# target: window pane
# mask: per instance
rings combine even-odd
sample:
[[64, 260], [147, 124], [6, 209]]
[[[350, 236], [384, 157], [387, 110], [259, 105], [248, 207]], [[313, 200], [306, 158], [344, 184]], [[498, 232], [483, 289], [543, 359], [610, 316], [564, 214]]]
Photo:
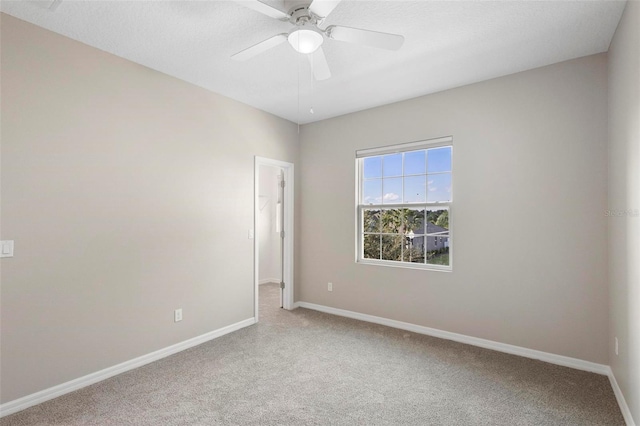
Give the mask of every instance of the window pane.
[[437, 265], [450, 266], [450, 239], [449, 204], [452, 200], [452, 146], [444, 146], [433, 148], [422, 146], [422, 148], [403, 152], [384, 154], [359, 159], [358, 167], [361, 167], [358, 207], [360, 218], [358, 225], [360, 252], [361, 259], [387, 261], [399, 266], [422, 266]]
[[427, 150], [427, 165], [428, 173], [442, 172], [451, 171], [451, 147], [444, 147], [440, 148], [431, 149]]
[[382, 246], [382, 259], [387, 260], [402, 261], [402, 246], [404, 237], [400, 235], [395, 236], [393, 235], [382, 235], [381, 248]]
[[363, 232], [367, 233], [372, 232], [377, 232], [377, 233], [381, 232], [380, 210], [365, 209], [363, 212]]
[[383, 156], [383, 167], [384, 177], [395, 176], [402, 176], [402, 153], [398, 154], [392, 154]]
[[363, 197], [362, 204], [382, 204], [382, 179], [373, 179], [375, 180], [364, 181], [363, 186]]
[[426, 200], [426, 175], [420, 176], [413, 176], [404, 178], [404, 203], [424, 203]]
[[427, 178], [427, 186], [428, 190], [427, 195], [427, 202], [451, 201], [451, 173], [442, 173], [444, 174], [428, 175]]
[[388, 178], [383, 180], [383, 204], [393, 204], [402, 203], [402, 178]]
[[426, 259], [427, 257], [426, 264], [442, 265], [449, 266], [449, 237], [431, 236], [427, 236]]
[[374, 178], [378, 178], [382, 177], [382, 158], [378, 156], [379, 157], [368, 157], [364, 158], [363, 163], [364, 163], [363, 170], [363, 175], [364, 179]]
[[404, 175], [421, 174], [426, 174], [426, 151], [424, 150], [418, 151], [408, 152], [404, 154]]
[[370, 234], [368, 235], [364, 235], [363, 244], [363, 252], [364, 258], [369, 259], [380, 259], [380, 234]]
[[405, 233], [413, 232], [413, 234], [425, 234], [424, 224], [425, 214], [425, 209], [414, 208], [412, 209], [404, 209], [404, 225], [403, 229]]
[[449, 211], [445, 209], [440, 210], [431, 210], [427, 211], [427, 234], [431, 234], [448, 235], [449, 227]]
[[405, 238], [405, 245], [403, 253], [403, 262], [420, 263], [425, 263], [424, 252], [424, 247], [425, 235], [416, 235], [413, 239], [409, 238]]
[[383, 233], [392, 233], [403, 234], [403, 209], [386, 209], [381, 211], [381, 220], [380, 218]]

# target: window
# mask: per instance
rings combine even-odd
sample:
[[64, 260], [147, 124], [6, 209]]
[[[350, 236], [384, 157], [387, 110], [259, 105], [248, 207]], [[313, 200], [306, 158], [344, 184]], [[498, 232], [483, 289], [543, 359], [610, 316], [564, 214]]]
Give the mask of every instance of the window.
[[450, 270], [452, 262], [452, 244], [450, 220], [452, 201], [452, 137], [364, 150], [356, 152], [358, 173], [357, 192], [357, 262], [414, 268]]

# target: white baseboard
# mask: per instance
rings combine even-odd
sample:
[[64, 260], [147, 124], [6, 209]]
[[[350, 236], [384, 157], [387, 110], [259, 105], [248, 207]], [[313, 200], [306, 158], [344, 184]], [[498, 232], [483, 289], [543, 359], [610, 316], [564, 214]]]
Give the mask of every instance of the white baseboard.
[[273, 283], [280, 283], [281, 280], [276, 278], [265, 278], [267, 279], [263, 279], [259, 280], [259, 285]]
[[363, 321], [382, 325], [449, 340], [520, 356], [535, 359], [554, 364], [608, 376], [616, 398], [627, 426], [636, 426], [623, 394], [618, 385], [610, 366], [550, 353], [465, 335], [380, 317], [316, 304], [299, 301], [294, 304], [294, 308], [300, 307]]
[[0, 417], [6, 416], [90, 385], [122, 373], [142, 366], [222, 336], [245, 327], [255, 324], [255, 318], [250, 318], [245, 320], [184, 341], [139, 357], [67, 382], [0, 405]]
[[636, 426], [630, 410], [627, 404], [623, 394], [619, 386], [611, 368], [608, 367], [609, 372], [608, 374], [610, 382], [614, 392], [615, 396], [624, 418], [627, 426]]
[[304, 302], [297, 302], [297, 306], [332, 314], [382, 325], [440, 338], [507, 353], [548, 362], [550, 363], [605, 375], [610, 371], [609, 366], [560, 355], [540, 351], [484, 339], [422, 326], [404, 322], [351, 311]]

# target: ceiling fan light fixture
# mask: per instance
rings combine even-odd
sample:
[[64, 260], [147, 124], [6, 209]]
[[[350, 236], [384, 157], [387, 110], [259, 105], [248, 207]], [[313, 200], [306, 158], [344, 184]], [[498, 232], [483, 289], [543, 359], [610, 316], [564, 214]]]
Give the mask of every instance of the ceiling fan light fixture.
[[321, 33], [315, 30], [304, 28], [295, 28], [288, 36], [288, 41], [295, 50], [303, 54], [309, 54], [315, 52], [323, 43], [324, 39]]

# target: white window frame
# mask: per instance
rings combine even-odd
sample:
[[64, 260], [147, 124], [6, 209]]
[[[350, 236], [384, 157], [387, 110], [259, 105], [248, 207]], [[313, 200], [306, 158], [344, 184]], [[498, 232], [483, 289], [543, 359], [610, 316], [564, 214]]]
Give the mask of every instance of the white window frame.
[[[360, 150], [356, 150], [356, 192], [355, 196], [356, 214], [356, 245], [355, 262], [361, 264], [427, 270], [451, 272], [453, 267], [453, 245], [454, 247], [452, 215], [454, 193], [453, 136], [438, 138], [406, 143], [374, 148]], [[364, 239], [363, 220], [363, 210], [373, 208], [387, 209], [392, 208], [415, 208], [417, 207], [432, 210], [449, 210], [449, 265], [424, 264], [407, 262], [364, 258], [364, 250], [363, 243]], [[392, 204], [379, 204], [375, 205], [361, 204], [364, 180], [363, 173], [364, 158], [420, 150], [430, 149], [451, 146], [451, 200], [446, 202], [435, 202]], [[425, 245], [427, 240], [426, 227], [425, 222]]]

